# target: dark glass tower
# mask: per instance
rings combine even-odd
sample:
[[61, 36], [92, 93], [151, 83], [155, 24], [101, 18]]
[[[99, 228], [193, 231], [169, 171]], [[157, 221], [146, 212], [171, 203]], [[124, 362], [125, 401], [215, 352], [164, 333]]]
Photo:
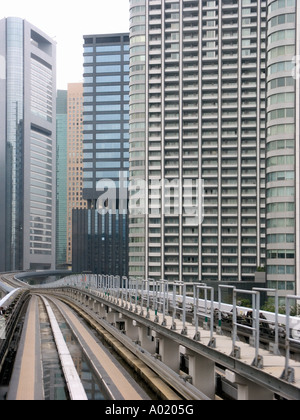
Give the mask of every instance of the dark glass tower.
[[8, 18], [0, 21], [0, 135], [0, 241], [1, 245], [0, 260], [0, 271], [31, 269], [55, 268], [55, 199], [56, 192], [55, 177], [56, 102], [55, 98], [56, 84], [56, 46], [49, 37], [27, 22], [18, 18]]
[[[115, 34], [113, 35], [93, 35], [84, 37], [84, 159], [83, 163], [84, 173], [83, 197], [88, 203], [88, 210], [73, 210], [73, 271], [88, 271], [105, 274], [128, 275], [128, 226], [127, 203], [126, 195], [129, 163], [129, 34]], [[103, 180], [110, 180], [110, 186], [115, 186], [115, 200], [98, 199], [107, 189], [107, 181]], [[121, 197], [125, 190], [125, 197]]]

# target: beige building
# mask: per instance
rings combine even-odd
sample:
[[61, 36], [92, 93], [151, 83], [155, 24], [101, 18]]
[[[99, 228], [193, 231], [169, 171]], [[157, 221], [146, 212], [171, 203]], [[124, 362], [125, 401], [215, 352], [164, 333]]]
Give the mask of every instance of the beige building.
[[83, 149], [82, 145], [83, 141], [83, 83], [72, 83], [68, 85], [68, 121], [67, 168], [68, 183], [67, 184], [67, 255], [67, 263], [72, 265], [72, 210], [75, 208], [86, 208], [86, 201], [82, 200], [83, 177]]

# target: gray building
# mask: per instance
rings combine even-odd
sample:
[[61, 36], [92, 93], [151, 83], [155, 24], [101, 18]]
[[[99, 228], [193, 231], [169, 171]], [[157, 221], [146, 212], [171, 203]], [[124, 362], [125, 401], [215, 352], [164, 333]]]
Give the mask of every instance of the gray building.
[[[84, 151], [83, 166], [83, 198], [88, 202], [88, 209], [73, 211], [73, 271], [90, 271], [105, 274], [128, 275], [128, 225], [127, 202], [127, 185], [129, 161], [129, 33], [125, 34], [99, 35], [84, 36], [84, 138], [83, 147]], [[111, 200], [105, 196], [108, 187], [113, 195]]]
[[55, 268], [56, 194], [56, 45], [48, 36], [26, 21], [19, 18], [8, 18], [0, 21], [0, 185], [0, 248], [0, 271]]

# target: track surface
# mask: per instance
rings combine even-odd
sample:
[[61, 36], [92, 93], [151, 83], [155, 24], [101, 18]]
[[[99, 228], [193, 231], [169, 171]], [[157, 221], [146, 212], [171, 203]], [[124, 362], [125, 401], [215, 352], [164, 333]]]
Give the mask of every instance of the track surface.
[[[94, 372], [101, 383], [108, 400], [144, 400], [149, 398], [141, 388], [112, 355], [109, 353], [85, 324], [68, 306], [56, 299], [47, 297], [43, 302], [43, 308], [49, 315], [49, 306], [56, 310], [60, 311], [66, 322], [77, 339], [83, 351], [90, 361]], [[41, 296], [33, 295], [30, 300], [26, 316], [21, 339], [7, 396], [7, 400], [44, 400], [45, 398], [42, 362], [43, 358], [43, 351], [41, 347], [41, 332], [40, 328], [41, 318], [40, 307], [41, 309]], [[62, 369], [66, 384], [73, 381], [74, 376], [70, 366], [70, 359], [66, 352], [66, 344], [62, 336], [56, 330], [56, 335], [60, 336], [59, 340], [56, 339], [56, 345], [62, 366]], [[85, 399], [83, 393], [72, 398], [72, 392], [69, 392], [70, 399]], [[55, 316], [52, 310], [50, 311], [54, 317], [51, 322], [51, 328], [53, 333], [55, 322]], [[65, 353], [63, 358], [61, 353]], [[63, 352], [60, 347], [64, 349]]]

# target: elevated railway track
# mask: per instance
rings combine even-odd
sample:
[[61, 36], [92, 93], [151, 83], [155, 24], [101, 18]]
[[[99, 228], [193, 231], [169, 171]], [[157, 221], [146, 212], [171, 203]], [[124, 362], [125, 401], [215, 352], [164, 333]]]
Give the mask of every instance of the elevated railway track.
[[[278, 309], [274, 313], [262, 312], [260, 306], [261, 290], [243, 291], [228, 287], [232, 294], [233, 304], [224, 303], [222, 299], [225, 286], [221, 286], [217, 303], [215, 302], [213, 289], [201, 283], [194, 284], [193, 294], [187, 293], [186, 285], [182, 283], [155, 282], [151, 280], [122, 279], [111, 276], [70, 276], [45, 286], [31, 287], [10, 274], [1, 279], [6, 286], [16, 288], [7, 294], [5, 299], [17, 298], [12, 307], [18, 307], [18, 300], [29, 303], [24, 333], [39, 335], [31, 325], [39, 323], [37, 314], [41, 305], [54, 313], [60, 313], [71, 328], [87, 357], [91, 361], [97, 376], [101, 380], [108, 399], [128, 399], [129, 395], [122, 394], [124, 387], [118, 389], [116, 385], [121, 376], [117, 373], [114, 391], [105, 385], [111, 381], [104, 379], [112, 375], [113, 367], [107, 372], [96, 355], [99, 350], [94, 351], [91, 339], [78, 320], [78, 315], [71, 311], [70, 307], [87, 320], [92, 327], [106, 337], [142, 376], [151, 377], [152, 389], [156, 388], [161, 398], [203, 400], [216, 398], [216, 389], [231, 389], [233, 399], [300, 399], [300, 364], [297, 360], [300, 346], [300, 318], [291, 316], [290, 308], [300, 300], [298, 296], [287, 296], [287, 315], [280, 315]], [[251, 308], [239, 307], [239, 294], [248, 295], [252, 304]], [[16, 384], [9, 393], [11, 399], [17, 398]], [[39, 398], [32, 387], [32, 399]], [[70, 383], [77, 383], [72, 373]], [[20, 377], [11, 383], [21, 383]], [[267, 290], [272, 294], [277, 298], [275, 291]], [[21, 352], [20, 360], [26, 359]], [[35, 346], [35, 350], [38, 355], [40, 350]], [[141, 391], [140, 397], [146, 398]], [[72, 392], [68, 390], [69, 397]]]

